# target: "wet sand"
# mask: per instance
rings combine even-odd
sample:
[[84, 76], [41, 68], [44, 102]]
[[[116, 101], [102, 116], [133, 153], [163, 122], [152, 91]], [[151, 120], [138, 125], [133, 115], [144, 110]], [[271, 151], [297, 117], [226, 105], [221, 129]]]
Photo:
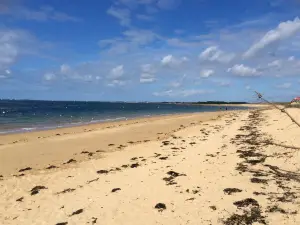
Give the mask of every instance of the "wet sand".
[[[277, 146], [281, 143], [300, 147], [300, 128], [293, 124], [289, 118], [274, 110], [253, 110], [221, 113], [186, 115], [158, 119], [135, 121], [116, 123], [109, 128], [101, 127], [91, 131], [78, 130], [73, 133], [64, 134], [61, 129], [59, 135], [47, 133], [31, 133], [26, 135], [27, 141], [7, 136], [0, 147], [1, 158], [0, 205], [0, 224], [185, 224], [299, 224], [300, 162], [299, 150]], [[290, 113], [300, 120], [299, 109], [289, 109]], [[29, 156], [22, 160], [27, 151]], [[11, 139], [19, 142], [10, 143]], [[57, 153], [52, 154], [51, 149]], [[55, 146], [60, 149], [54, 150]]]

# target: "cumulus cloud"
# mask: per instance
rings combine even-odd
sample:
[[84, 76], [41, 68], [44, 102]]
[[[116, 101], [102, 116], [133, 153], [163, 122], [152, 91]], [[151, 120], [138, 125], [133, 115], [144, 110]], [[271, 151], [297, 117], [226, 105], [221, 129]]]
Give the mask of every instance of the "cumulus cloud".
[[145, 78], [141, 77], [140, 79], [140, 83], [152, 83], [156, 81], [156, 79], [152, 77], [150, 78]]
[[130, 10], [129, 10], [125, 8], [110, 7], [107, 11], [108, 14], [118, 19], [119, 20], [121, 25], [124, 26], [130, 26], [131, 20], [131, 15]]
[[275, 60], [269, 63], [268, 64], [269, 67], [273, 67], [280, 68], [282, 65], [282, 61], [280, 60]]
[[220, 47], [215, 46], [211, 46], [204, 50], [199, 56], [200, 59], [203, 60], [214, 62], [227, 63], [231, 61], [232, 61], [235, 56], [235, 54], [231, 53], [226, 53], [223, 51], [218, 48]]
[[210, 69], [205, 69], [200, 72], [200, 76], [203, 78], [207, 78], [213, 75], [214, 74], [214, 70]]
[[163, 66], [172, 67], [170, 68], [175, 67], [182, 65], [183, 63], [188, 61], [189, 59], [187, 57], [177, 58], [172, 55], [168, 55], [162, 58], [161, 63]]
[[7, 69], [3, 71], [0, 70], [0, 79], [8, 78], [11, 74], [11, 71]]
[[288, 61], [294, 61], [295, 60], [295, 56], [290, 56], [288, 59]]
[[291, 21], [281, 22], [276, 29], [268, 31], [259, 41], [255, 43], [244, 53], [244, 57], [246, 57], [246, 58], [255, 56], [258, 53], [269, 46], [280, 41], [287, 39], [294, 35], [299, 31], [300, 31], [300, 21], [298, 17]]
[[231, 72], [233, 74], [238, 76], [245, 77], [257, 76], [261, 74], [257, 69], [245, 66], [246, 65], [241, 64], [237, 64], [235, 65], [231, 68], [228, 69], [227, 72]]
[[285, 83], [277, 85], [276, 86], [277, 88], [282, 89], [287, 89], [291, 87], [292, 85], [292, 83]]
[[112, 80], [111, 82], [107, 84], [107, 86], [112, 87], [120, 86], [124, 86], [129, 82], [127, 81], [119, 80], [115, 79], [117, 80]]
[[156, 71], [152, 65], [150, 64], [143, 64], [145, 65], [141, 65], [141, 70], [140, 83], [152, 83], [156, 81], [155, 75]]
[[120, 65], [116, 67], [111, 70], [109, 75], [108, 76], [109, 79], [117, 79], [122, 77], [124, 73], [124, 66], [122, 65]]
[[18, 42], [22, 37], [22, 35], [18, 32], [10, 30], [6, 31], [0, 31], [0, 69], [3, 69], [8, 67], [13, 64], [16, 60], [19, 53], [19, 49]]
[[184, 90], [170, 90], [159, 92], [154, 92], [153, 94], [154, 96], [167, 97], [186, 97], [198, 95], [209, 94], [214, 93], [214, 91], [213, 90], [209, 90], [193, 89], [186, 89]]
[[44, 74], [44, 79], [47, 81], [51, 81], [56, 79], [56, 75], [53, 73], [48, 73]]
[[62, 64], [60, 67], [60, 71], [62, 74], [66, 74], [70, 72], [71, 70], [70, 66], [66, 64]]

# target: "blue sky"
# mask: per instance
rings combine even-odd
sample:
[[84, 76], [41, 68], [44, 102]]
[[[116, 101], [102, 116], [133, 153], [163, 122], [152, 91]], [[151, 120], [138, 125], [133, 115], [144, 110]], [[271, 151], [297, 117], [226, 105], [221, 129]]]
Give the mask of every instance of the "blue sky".
[[102, 0], [78, 1], [54, 0], [49, 1], [33, 0], [0, 0], [0, 98], [68, 100], [149, 101], [195, 101], [216, 100], [239, 101], [256, 101], [254, 90], [262, 92], [268, 99], [278, 101], [289, 101], [300, 94], [300, 22], [298, 17], [300, 12], [300, 1], [296, 0], [172, 0]]

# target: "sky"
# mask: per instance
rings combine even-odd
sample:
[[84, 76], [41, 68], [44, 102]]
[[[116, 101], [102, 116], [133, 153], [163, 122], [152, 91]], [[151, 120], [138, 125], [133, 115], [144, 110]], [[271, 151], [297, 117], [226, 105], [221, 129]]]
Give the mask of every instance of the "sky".
[[234, 101], [257, 101], [254, 91], [260, 92], [270, 101], [289, 101], [300, 94], [300, 18], [300, 0], [144, 0], [94, 0], [84, 1], [50, 0], [0, 0], [0, 98], [17, 99], [106, 101], [209, 101], [213, 100]]

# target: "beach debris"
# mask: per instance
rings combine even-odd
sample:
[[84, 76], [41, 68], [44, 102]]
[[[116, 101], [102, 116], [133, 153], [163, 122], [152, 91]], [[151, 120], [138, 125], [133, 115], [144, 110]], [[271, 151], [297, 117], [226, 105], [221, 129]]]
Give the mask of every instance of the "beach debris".
[[82, 151], [81, 154], [89, 154], [91, 152], [87, 151]]
[[139, 165], [140, 167], [139, 163], [134, 163], [133, 165], [132, 163], [130, 167], [133, 168], [137, 168]]
[[191, 142], [188, 144], [193, 145], [197, 144], [195, 143], [197, 142]]
[[254, 206], [259, 207], [259, 206], [258, 202], [254, 199], [250, 198], [246, 198], [246, 199], [239, 201], [234, 202], [233, 204], [239, 208], [243, 207]]
[[80, 214], [84, 211], [83, 209], [79, 209], [75, 211], [69, 216], [72, 216]]
[[62, 134], [58, 133], [57, 132], [56, 136], [60, 136]]
[[22, 172], [32, 170], [32, 168], [30, 167], [25, 167], [27, 168], [20, 169], [19, 172]]
[[76, 163], [77, 161], [73, 159], [71, 159], [66, 162], [64, 164]]
[[264, 179], [260, 179], [255, 177], [256, 178], [252, 178], [250, 179], [252, 183], [258, 183], [267, 184], [268, 182], [268, 181]]
[[162, 144], [165, 145], [169, 145], [170, 143], [170, 141], [163, 141]]
[[174, 180], [176, 177], [181, 176], [186, 176], [185, 174], [181, 174], [173, 171], [170, 171], [166, 173], [170, 176], [168, 177], [163, 178], [164, 181], [166, 181], [167, 185], [172, 185], [177, 184]]
[[55, 225], [67, 225], [69, 223], [67, 222], [60, 222]]
[[243, 190], [236, 188], [227, 188], [223, 190], [224, 192], [225, 193], [229, 195], [231, 195], [233, 193], [243, 192], [241, 191]]
[[69, 189], [64, 189], [63, 191], [59, 192], [57, 192], [58, 196], [60, 194], [65, 194], [66, 193], [75, 191], [75, 189], [67, 188]]
[[111, 192], [113, 193], [121, 190], [120, 188], [114, 188], [114, 190], [113, 188]]
[[134, 161], [138, 159], [137, 157], [130, 158], [132, 159], [130, 160]]
[[108, 144], [108, 146], [114, 146], [114, 144]]
[[93, 217], [92, 218], [92, 224], [93, 224], [97, 223], [97, 219], [99, 218]]
[[45, 186], [34, 186], [36, 187], [32, 188], [30, 192], [31, 192], [31, 195], [35, 195], [39, 193], [40, 190], [47, 189]]
[[224, 225], [248, 225], [256, 223], [267, 224], [265, 220], [265, 217], [261, 215], [261, 212], [259, 208], [257, 207], [253, 207], [255, 208], [251, 208], [250, 211], [244, 211], [243, 214], [234, 214], [225, 220], [223, 222]]
[[46, 168], [47, 169], [54, 169], [59, 167], [52, 165], [51, 165]]
[[158, 159], [163, 160], [167, 160], [168, 159], [167, 155], [166, 157], [161, 157]]
[[100, 174], [106, 174], [110, 172], [107, 170], [98, 170], [97, 173]]
[[287, 214], [287, 212], [283, 209], [278, 206], [279, 205], [275, 205], [271, 207], [271, 206], [268, 207], [267, 212], [273, 213], [278, 212], [283, 214]]
[[211, 208], [213, 210], [217, 210], [216, 206], [209, 206], [209, 208]]
[[155, 205], [155, 209], [159, 209], [157, 210], [160, 211], [160, 212], [164, 210], [166, 210], [166, 205], [163, 203], [158, 203]]
[[125, 168], [129, 167], [129, 165], [123, 165], [120, 167]]
[[24, 198], [25, 197], [21, 197], [21, 198], [16, 199], [16, 201], [22, 202]]
[[89, 184], [93, 182], [95, 182], [99, 180], [99, 178], [98, 178], [91, 180], [87, 181], [87, 184]]
[[190, 199], [186, 199], [186, 201], [192, 201], [196, 199], [194, 198], [188, 198]]

